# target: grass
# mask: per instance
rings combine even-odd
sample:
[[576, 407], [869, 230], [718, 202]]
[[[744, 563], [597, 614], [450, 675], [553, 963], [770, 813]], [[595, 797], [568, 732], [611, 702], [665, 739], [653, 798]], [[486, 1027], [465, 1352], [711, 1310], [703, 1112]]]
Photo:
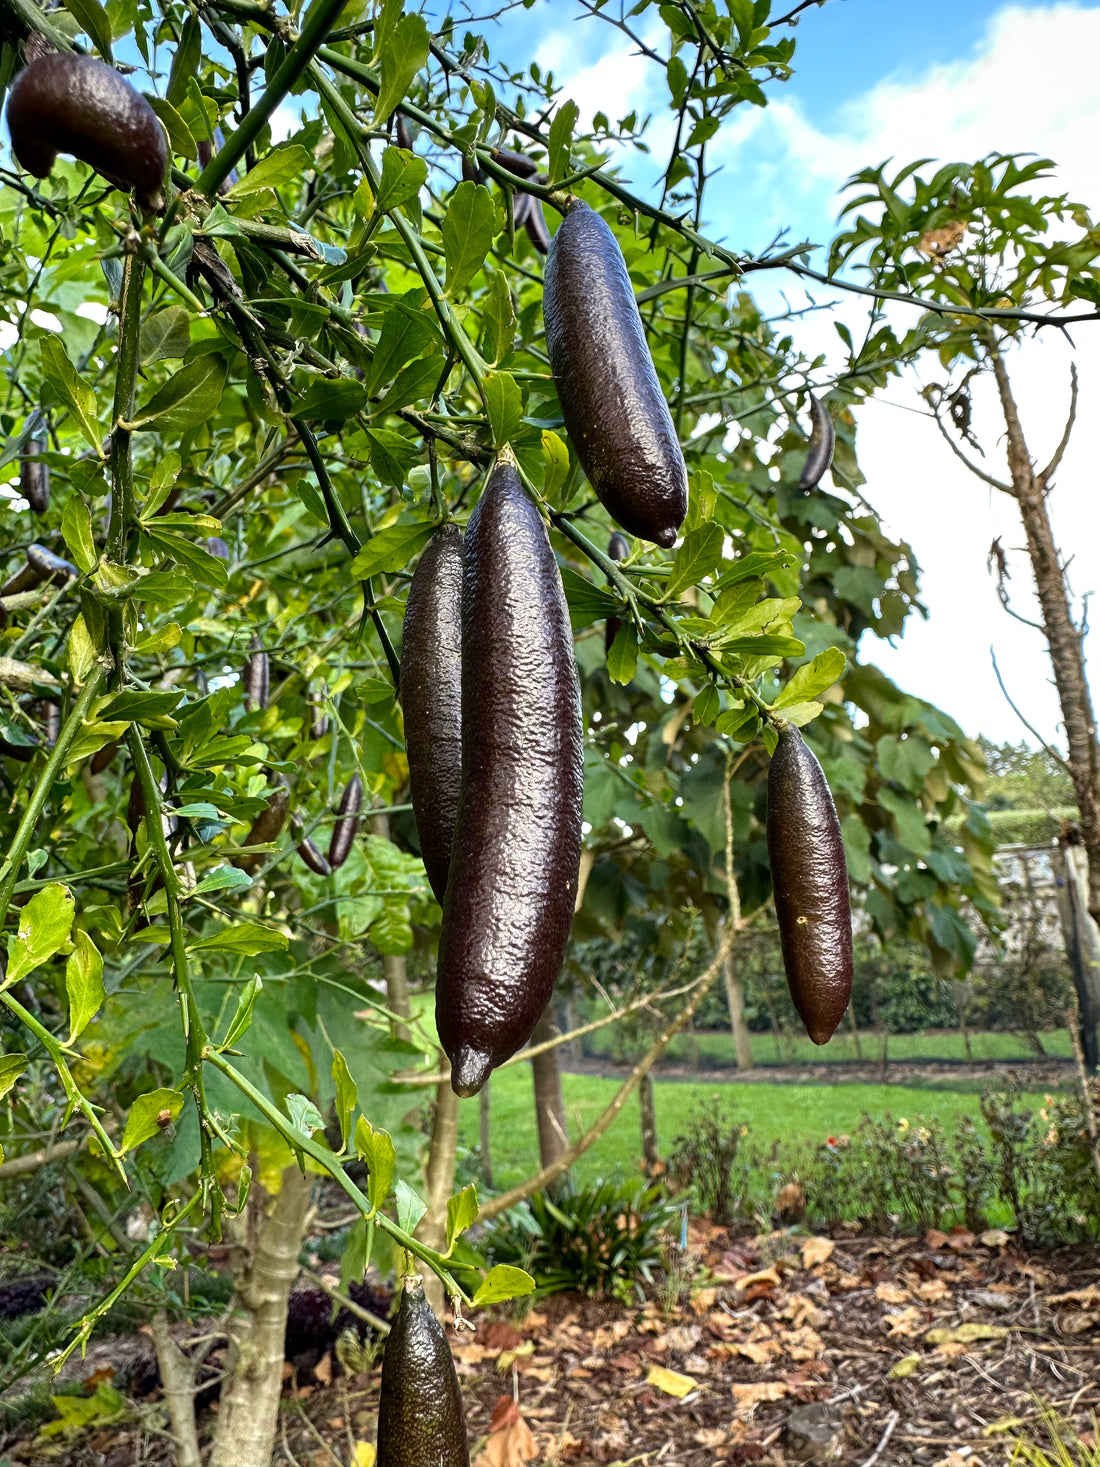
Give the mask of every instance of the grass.
[[[771, 1033], [752, 1034], [751, 1043], [754, 1062], [761, 1066], [852, 1061], [876, 1062], [881, 1057], [881, 1037], [871, 1030], [860, 1033], [860, 1054], [850, 1031], [838, 1032], [825, 1047], [817, 1047], [804, 1035], [784, 1035], [779, 1043]], [[933, 1060], [967, 1062], [963, 1037], [959, 1032], [931, 1030], [889, 1037], [888, 1056], [892, 1061]], [[727, 1031], [700, 1031], [695, 1034], [678, 1034], [669, 1046], [668, 1057], [672, 1063], [694, 1063], [695, 1052], [702, 1067], [734, 1065], [733, 1039]], [[1040, 1058], [1022, 1037], [1013, 1034], [980, 1032], [971, 1036], [971, 1057], [976, 1061], [1015, 1062]], [[1072, 1053], [1067, 1030], [1059, 1029], [1040, 1036], [1049, 1058], [1068, 1059]], [[608, 1032], [596, 1032], [588, 1038], [589, 1054], [611, 1056], [614, 1042]]]
[[[834, 1083], [721, 1085], [656, 1080], [655, 1089], [659, 1145], [666, 1156], [675, 1137], [685, 1131], [694, 1106], [716, 1094], [732, 1105], [756, 1142], [767, 1146], [776, 1141], [820, 1143], [828, 1136], [852, 1132], [866, 1113], [874, 1117], [936, 1118], [949, 1125], [961, 1114], [980, 1120], [979, 1082], [928, 1088], [894, 1085]], [[530, 1070], [524, 1064], [495, 1073], [491, 1081], [491, 1126], [494, 1187], [504, 1189], [523, 1180], [537, 1169], [538, 1147]], [[577, 1163], [573, 1173], [578, 1184], [636, 1175], [641, 1152], [639, 1108], [636, 1094], [604, 1135]], [[570, 1137], [573, 1141], [598, 1118], [620, 1085], [618, 1080], [565, 1073], [563, 1081]], [[459, 1137], [462, 1148], [475, 1148], [478, 1140], [478, 1102], [470, 1101], [460, 1104]]]

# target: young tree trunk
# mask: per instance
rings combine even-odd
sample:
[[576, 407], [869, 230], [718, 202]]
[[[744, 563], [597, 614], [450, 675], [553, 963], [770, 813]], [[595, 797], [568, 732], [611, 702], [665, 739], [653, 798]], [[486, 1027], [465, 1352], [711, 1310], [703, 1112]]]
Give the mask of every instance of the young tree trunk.
[[[383, 973], [387, 991], [387, 1008], [401, 1020], [408, 1020], [411, 1015], [407, 976], [407, 963], [404, 954], [385, 954], [383, 958]], [[370, 817], [371, 834], [389, 840], [389, 824], [387, 815], [375, 814]], [[400, 1022], [393, 1022], [393, 1034], [396, 1039], [408, 1041], [411, 1036], [408, 1026]]]
[[751, 1070], [754, 1064], [749, 1031], [745, 1020], [744, 1005], [744, 987], [736, 971], [732, 947], [724, 963], [724, 978], [732, 1033], [734, 1044], [736, 1067], [740, 1070]]
[[[447, 1203], [454, 1190], [458, 1121], [458, 1098], [447, 1079], [437, 1086], [432, 1136], [425, 1162], [425, 1197], [427, 1209], [416, 1230], [416, 1238], [440, 1252], [446, 1247]], [[438, 1318], [444, 1309], [443, 1287], [437, 1275], [425, 1268], [424, 1275], [425, 1294]]]
[[[1047, 507], [1050, 480], [1059, 460], [1060, 449], [1046, 470], [1038, 473], [1030, 457], [1005, 364], [996, 344], [991, 341], [990, 352], [1006, 427], [1011, 490], [1020, 510], [1040, 608], [1042, 631], [1047, 641], [1068, 749], [1068, 767], [1074, 788], [1082, 840], [1088, 860], [1088, 908], [1093, 922], [1100, 924], [1100, 747], [1086, 671], [1083, 646], [1084, 632], [1073, 620], [1062, 561], [1055, 541]], [[1078, 984], [1082, 1045], [1090, 1068], [1096, 1069], [1097, 1048], [1096, 1029], [1100, 1014], [1092, 993], [1093, 984]]]
[[491, 1076], [479, 1093], [479, 1137], [481, 1164], [481, 1175], [486, 1187], [491, 1189], [493, 1182], [491, 1151]]
[[641, 1079], [639, 1086], [639, 1099], [644, 1169], [651, 1176], [655, 1175], [660, 1165], [653, 1079], [651, 1073], [647, 1072]]
[[226, 1382], [222, 1390], [210, 1467], [270, 1467], [274, 1447], [282, 1383], [288, 1294], [298, 1271], [298, 1260], [309, 1210], [311, 1184], [295, 1164], [284, 1169], [281, 1188], [266, 1219], [262, 1218], [263, 1194], [256, 1188], [248, 1205], [248, 1245], [237, 1273], [235, 1304], [228, 1323], [229, 1344]]
[[850, 1003], [848, 1009], [849, 1025], [854, 1043], [855, 1051], [857, 1059], [862, 1059], [862, 1052], [861, 1039], [855, 1013], [854, 1004]]
[[194, 1407], [195, 1389], [195, 1373], [191, 1362], [179, 1348], [172, 1337], [166, 1311], [160, 1310], [152, 1316], [151, 1325], [164, 1397], [175, 1442], [175, 1467], [202, 1467]]
[[[568, 1131], [559, 1060], [559, 1049], [555, 1047], [535, 1056], [531, 1060], [541, 1168], [552, 1167], [569, 1148]], [[555, 1037], [559, 1031], [548, 1011], [540, 1020], [532, 1035], [532, 1044], [537, 1045]]]

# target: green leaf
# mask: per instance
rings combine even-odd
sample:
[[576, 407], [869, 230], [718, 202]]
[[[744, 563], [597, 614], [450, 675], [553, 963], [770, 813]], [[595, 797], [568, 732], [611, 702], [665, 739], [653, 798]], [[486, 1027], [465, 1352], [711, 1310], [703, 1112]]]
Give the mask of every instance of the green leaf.
[[29, 1061], [27, 1055], [20, 1053], [0, 1054], [0, 1099], [7, 1095], [13, 1087], [21, 1074], [25, 1072]]
[[670, 598], [678, 596], [688, 589], [696, 586], [721, 563], [723, 546], [726, 532], [722, 526], [714, 523], [708, 523], [688, 533], [675, 555], [671, 577], [666, 586], [666, 595]]
[[476, 1222], [479, 1208], [475, 1186], [471, 1182], [462, 1191], [448, 1199], [447, 1210], [447, 1240], [446, 1251], [449, 1256], [459, 1236]]
[[361, 1115], [355, 1124], [354, 1143], [357, 1154], [367, 1167], [369, 1175], [367, 1192], [372, 1209], [376, 1212], [382, 1208], [390, 1192], [396, 1168], [396, 1154], [393, 1142], [389, 1134], [383, 1129], [376, 1129]]
[[689, 484], [689, 502], [687, 515], [684, 524], [685, 533], [699, 528], [711, 521], [717, 500], [717, 491], [711, 474], [705, 470], [697, 470], [691, 477]]
[[67, 961], [66, 970], [66, 987], [70, 1009], [70, 1044], [76, 1039], [99, 1010], [106, 996], [103, 978], [103, 958], [86, 932], [78, 929], [74, 938], [75, 946]]
[[319, 1110], [310, 1098], [300, 1093], [292, 1093], [286, 1097], [286, 1107], [292, 1126], [302, 1134], [311, 1137], [316, 1132], [324, 1132], [324, 1120]]
[[782, 716], [790, 723], [797, 727], [803, 727], [818, 717], [823, 710], [823, 706], [820, 702], [809, 700], [786, 706], [782, 710]]
[[359, 552], [351, 564], [350, 573], [355, 579], [364, 580], [378, 573], [392, 573], [405, 568], [433, 535], [436, 527], [429, 523], [418, 522], [409, 524], [396, 524], [376, 533]]
[[191, 344], [189, 315], [181, 306], [173, 304], [153, 314], [142, 323], [139, 346], [139, 353], [143, 365], [148, 366], [161, 359], [182, 358]]
[[552, 502], [559, 489], [564, 485], [569, 473], [569, 456], [568, 447], [561, 437], [551, 430], [543, 430], [541, 437], [542, 455], [544, 466], [543, 492], [546, 498]]
[[808, 664], [798, 669], [784, 687], [773, 705], [776, 709], [792, 707], [796, 704], [813, 700], [817, 695], [831, 687], [843, 674], [847, 664], [846, 656], [840, 648], [830, 647], [820, 653]]
[[381, 427], [371, 429], [367, 435], [370, 445], [370, 460], [372, 469], [383, 482], [399, 490], [403, 487], [406, 475], [421, 459], [421, 447], [396, 429]]
[[314, 163], [312, 156], [304, 147], [295, 142], [275, 149], [262, 159], [229, 190], [228, 198], [236, 198], [257, 193], [263, 190], [278, 188], [291, 182]]
[[252, 885], [252, 878], [239, 868], [228, 864], [217, 868], [200, 880], [191, 893], [192, 896], [204, 894], [218, 890], [244, 890]]
[[247, 1031], [251, 1024], [255, 1004], [263, 989], [262, 980], [258, 974], [254, 974], [241, 993], [234, 1016], [230, 1024], [223, 1042], [223, 1048], [232, 1048]]
[[508, 444], [522, 420], [523, 408], [521, 390], [511, 375], [504, 372], [492, 372], [484, 378], [483, 387], [494, 447], [498, 449]]
[[288, 940], [284, 933], [253, 923], [244, 922], [224, 927], [219, 931], [189, 945], [189, 951], [225, 951], [250, 956], [265, 952], [284, 951], [288, 945]]
[[351, 1075], [344, 1057], [339, 1050], [335, 1050], [331, 1070], [336, 1093], [336, 1111], [340, 1126], [341, 1142], [341, 1150], [347, 1147], [351, 1130], [351, 1119], [358, 1101], [358, 1093], [357, 1086]]
[[83, 614], [79, 614], [76, 618], [70, 631], [67, 655], [70, 671], [76, 684], [82, 685], [97, 662], [99, 652], [90, 635]]
[[[374, 396], [384, 384], [390, 381], [404, 364], [422, 355], [428, 347], [442, 346], [442, 341], [428, 317], [415, 306], [409, 298], [405, 297], [389, 306], [384, 315], [365, 384], [369, 396]], [[420, 300], [420, 292], [410, 292], [411, 298]]]
[[638, 652], [637, 634], [633, 621], [628, 620], [621, 625], [617, 632], [613, 643], [607, 655], [607, 669], [610, 680], [621, 685], [629, 684], [634, 676], [637, 664]]
[[200, 425], [209, 419], [221, 401], [227, 373], [226, 361], [217, 353], [205, 353], [168, 379], [153, 396], [135, 420], [133, 427], [172, 434]]
[[692, 709], [692, 717], [695, 722], [705, 725], [713, 724], [720, 712], [720, 704], [718, 692], [713, 683], [707, 683], [695, 697]]
[[89, 573], [95, 566], [98, 560], [91, 528], [90, 514], [84, 500], [75, 493], [69, 496], [62, 515], [62, 533], [73, 560], [82, 572]]
[[40, 348], [43, 376], [72, 413], [82, 435], [97, 456], [101, 453], [102, 437], [97, 424], [94, 392], [78, 375], [68, 358], [61, 340], [55, 336], [48, 336], [41, 339]]
[[486, 187], [467, 180], [458, 185], [451, 197], [441, 230], [447, 265], [447, 291], [452, 294], [460, 290], [477, 274], [499, 229], [499, 217], [496, 205]]
[[109, 63], [113, 61], [112, 48], [112, 28], [106, 12], [98, 0], [65, 0], [65, 6], [77, 21], [81, 30], [90, 37], [103, 59]]
[[34, 894], [20, 913], [18, 933], [8, 938], [8, 959], [5, 988], [18, 982], [68, 945], [75, 908], [73, 896], [67, 887], [58, 883], [52, 883]]
[[385, 213], [399, 207], [418, 195], [427, 178], [427, 166], [425, 160], [410, 151], [394, 147], [388, 147], [383, 151], [381, 175], [375, 203], [379, 213]]
[[[228, 584], [228, 570], [224, 562], [186, 535], [175, 531], [160, 528], [155, 520], [144, 526], [144, 532], [148, 539], [173, 558], [196, 579], [202, 583], [222, 588]], [[151, 576], [143, 579], [140, 592], [148, 599], [152, 596]]]
[[348, 378], [315, 380], [294, 408], [294, 416], [317, 421], [346, 421], [362, 410], [367, 400], [367, 391], [361, 382]]
[[622, 604], [616, 596], [594, 585], [569, 567], [564, 567], [561, 573], [562, 582], [570, 612], [571, 624], [574, 630], [580, 630], [595, 622], [620, 615], [623, 609]]
[[194, 136], [187, 124], [171, 102], [147, 93], [145, 99], [161, 122], [168, 137], [170, 151], [174, 154], [179, 154], [191, 160], [197, 159], [198, 150]]
[[399, 1226], [406, 1232], [412, 1233], [427, 1210], [427, 1204], [402, 1180], [398, 1180], [395, 1187], [398, 1219]]
[[129, 724], [125, 721], [100, 722], [99, 720], [84, 720], [68, 751], [66, 769], [71, 771], [84, 760], [108, 744], [116, 741], [127, 731]]
[[196, 76], [201, 58], [202, 39], [200, 23], [197, 12], [189, 11], [182, 25], [179, 41], [173, 55], [166, 92], [167, 101], [176, 109], [186, 97], [190, 78]]
[[579, 115], [579, 109], [575, 101], [569, 100], [561, 105], [556, 112], [551, 125], [548, 148], [549, 157], [548, 166], [549, 181], [553, 183], [568, 174], [571, 151], [573, 130]]
[[425, 65], [429, 55], [430, 35], [423, 17], [418, 14], [408, 14], [393, 26], [381, 51], [380, 66], [381, 81], [374, 111], [374, 121], [376, 125], [387, 121], [395, 107], [400, 103], [417, 72]]
[[503, 271], [499, 270], [493, 274], [491, 284], [482, 308], [482, 333], [480, 345], [482, 354], [491, 365], [495, 365], [511, 354], [514, 345], [515, 319], [514, 309], [507, 279]]
[[175, 721], [168, 716], [175, 709], [183, 695], [182, 690], [158, 691], [128, 690], [110, 699], [97, 713], [100, 720], [125, 720], [129, 722], [140, 722], [152, 727], [175, 728]]
[[522, 1269], [504, 1264], [494, 1266], [488, 1271], [472, 1300], [476, 1308], [526, 1295], [535, 1290], [535, 1280]]
[[162, 1088], [139, 1097], [132, 1103], [119, 1151], [121, 1156], [158, 1134], [176, 1121], [182, 1110], [184, 1099], [182, 1092], [171, 1089]]

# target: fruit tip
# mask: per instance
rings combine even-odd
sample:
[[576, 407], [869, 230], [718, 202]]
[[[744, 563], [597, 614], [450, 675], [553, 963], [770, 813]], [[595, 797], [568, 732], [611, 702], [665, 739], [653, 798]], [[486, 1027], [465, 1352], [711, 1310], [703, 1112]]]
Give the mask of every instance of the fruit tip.
[[668, 549], [672, 547], [675, 542], [677, 531], [675, 527], [668, 527], [658, 532], [654, 537], [655, 543], [662, 548]]
[[486, 1053], [467, 1046], [460, 1046], [453, 1058], [451, 1076], [451, 1085], [454, 1092], [461, 1098], [469, 1098], [478, 1093], [488, 1078], [493, 1068], [492, 1058]]

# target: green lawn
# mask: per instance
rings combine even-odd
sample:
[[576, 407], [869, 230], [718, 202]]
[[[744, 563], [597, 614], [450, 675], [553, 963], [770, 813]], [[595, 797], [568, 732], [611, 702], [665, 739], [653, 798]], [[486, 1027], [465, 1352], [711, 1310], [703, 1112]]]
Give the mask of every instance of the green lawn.
[[[658, 1080], [655, 1086], [659, 1143], [666, 1155], [675, 1137], [685, 1130], [692, 1107], [715, 1094], [732, 1106], [755, 1140], [768, 1146], [775, 1140], [816, 1142], [854, 1130], [865, 1113], [879, 1119], [887, 1113], [897, 1118], [935, 1117], [949, 1124], [960, 1114], [980, 1118], [978, 1085], [931, 1088], [869, 1084], [714, 1084]], [[491, 1083], [493, 1186], [503, 1189], [520, 1181], [536, 1169], [538, 1154], [530, 1070], [528, 1065], [516, 1065], [494, 1074]], [[573, 1172], [577, 1183], [636, 1175], [641, 1152], [638, 1101], [634, 1095], [603, 1137], [578, 1162]], [[571, 1141], [595, 1121], [619, 1087], [619, 1080], [567, 1074], [563, 1078]], [[460, 1144], [467, 1149], [476, 1146], [478, 1138], [478, 1101], [472, 1100], [460, 1104]]]
[[[877, 1060], [881, 1054], [881, 1036], [864, 1030], [859, 1037], [860, 1053], [850, 1030], [839, 1031], [826, 1046], [817, 1047], [805, 1036], [785, 1035], [778, 1045], [772, 1034], [753, 1034], [751, 1040], [754, 1062], [763, 1065], [864, 1060]], [[888, 1037], [890, 1060], [933, 1059], [966, 1061], [966, 1051], [961, 1033], [951, 1031], [928, 1031]], [[679, 1034], [671, 1043], [668, 1054], [670, 1062], [693, 1063], [696, 1051], [702, 1066], [734, 1064], [732, 1036], [726, 1031], [701, 1031], [693, 1035]], [[1011, 1061], [1040, 1058], [1021, 1037], [1010, 1033], [980, 1033], [971, 1035], [971, 1057], [976, 1061], [1000, 1060]], [[1071, 1048], [1067, 1031], [1061, 1029], [1040, 1036], [1048, 1057], [1071, 1058]], [[590, 1054], [612, 1054], [613, 1041], [609, 1031], [597, 1031], [587, 1038]]]

